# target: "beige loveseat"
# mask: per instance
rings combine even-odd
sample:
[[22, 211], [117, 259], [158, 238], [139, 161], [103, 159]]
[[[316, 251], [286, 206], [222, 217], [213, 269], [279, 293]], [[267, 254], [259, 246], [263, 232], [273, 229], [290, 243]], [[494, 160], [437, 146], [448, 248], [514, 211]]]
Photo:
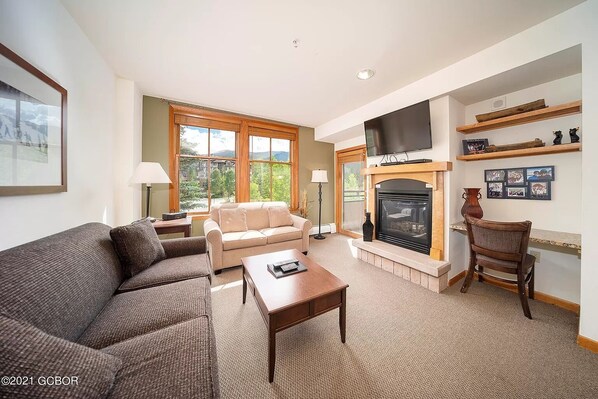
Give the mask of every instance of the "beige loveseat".
[[309, 234], [312, 224], [309, 220], [290, 214], [285, 202], [251, 202], [249, 203], [228, 203], [213, 205], [208, 219], [204, 223], [204, 232], [207, 242], [208, 253], [212, 268], [215, 272], [228, 267], [241, 265], [242, 257], [290, 249], [297, 249], [306, 254], [309, 249]]

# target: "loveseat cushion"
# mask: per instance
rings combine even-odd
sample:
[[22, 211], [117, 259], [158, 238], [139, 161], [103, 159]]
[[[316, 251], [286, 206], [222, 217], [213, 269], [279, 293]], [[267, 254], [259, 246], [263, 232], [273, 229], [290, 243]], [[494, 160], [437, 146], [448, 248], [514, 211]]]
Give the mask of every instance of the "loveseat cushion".
[[88, 325], [92, 322], [112, 296], [123, 280], [123, 272], [109, 235], [110, 227], [99, 223], [89, 223], [60, 233], [0, 252], [0, 305], [12, 318], [25, 321], [51, 335], [75, 342]]
[[211, 271], [206, 253], [200, 255], [196, 255], [168, 258], [157, 263], [128, 279], [124, 281], [118, 289], [119, 292], [135, 290], [142, 288], [146, 288], [200, 277], [206, 277], [211, 281]]
[[222, 236], [223, 250], [230, 250], [251, 247], [258, 246], [262, 246], [267, 244], [267, 237], [258, 231], [253, 230], [249, 230], [245, 232], [238, 232], [224, 233]]
[[208, 314], [210, 305], [210, 286], [208, 278], [197, 278], [123, 293], [114, 296], [98, 316], [85, 331], [78, 341], [80, 344], [95, 348], [102, 348], [124, 340], [150, 332], [200, 316]]
[[286, 226], [293, 226], [293, 221], [289, 209], [285, 206], [273, 206], [268, 208], [269, 222], [269, 227], [273, 228], [277, 227]]
[[[7, 384], [3, 383], [0, 387], [0, 397], [13, 398], [105, 398], [112, 387], [117, 373], [123, 364], [118, 357], [49, 335], [25, 322], [15, 320], [0, 314], [0, 376], [12, 376], [25, 377], [27, 384]], [[77, 381], [61, 379], [59, 385], [52, 379], [56, 377], [76, 377]]]
[[223, 233], [234, 232], [242, 232], [248, 230], [247, 223], [247, 211], [242, 208], [236, 208], [232, 209], [220, 209], [219, 214], [220, 223], [220, 227]]
[[220, 398], [215, 341], [212, 322], [209, 317], [203, 316], [116, 344], [101, 350], [105, 352], [123, 359], [123, 366], [117, 377], [109, 398]]
[[267, 243], [270, 244], [294, 240], [302, 238], [302, 231], [296, 227], [290, 226], [284, 226], [280, 227], [270, 228], [259, 230], [263, 235], [267, 237]]
[[164, 259], [166, 255], [155, 230], [148, 218], [144, 218], [129, 225], [121, 226], [114, 228], [110, 231], [110, 235], [114, 243], [115, 248], [124, 270], [126, 276], [130, 277], [146, 269], [154, 263]]

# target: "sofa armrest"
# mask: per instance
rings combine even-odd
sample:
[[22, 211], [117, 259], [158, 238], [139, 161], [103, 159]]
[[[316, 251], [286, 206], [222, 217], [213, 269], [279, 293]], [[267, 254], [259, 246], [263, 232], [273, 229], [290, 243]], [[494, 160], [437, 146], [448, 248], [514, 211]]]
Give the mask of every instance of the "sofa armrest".
[[296, 215], [291, 215], [293, 222], [293, 226], [301, 230], [302, 232], [302, 252], [307, 252], [309, 249], [309, 232], [312, 227], [312, 222], [309, 220]]
[[183, 238], [179, 238], [163, 240], [160, 241], [165, 251], [167, 258], [171, 258], [206, 253], [207, 250], [205, 237], [187, 237]]
[[208, 252], [211, 264], [212, 270], [216, 271], [217, 270], [222, 269], [223, 260], [222, 259], [223, 255], [222, 232], [218, 224], [215, 220], [209, 218], [204, 221], [204, 232], [206, 239]]

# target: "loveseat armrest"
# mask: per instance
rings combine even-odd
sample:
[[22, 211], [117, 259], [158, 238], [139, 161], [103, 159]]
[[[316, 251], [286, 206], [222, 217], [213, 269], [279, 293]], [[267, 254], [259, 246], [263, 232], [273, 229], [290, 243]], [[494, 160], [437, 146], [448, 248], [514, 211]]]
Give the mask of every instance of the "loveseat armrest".
[[204, 233], [206, 238], [209, 257], [212, 269], [214, 271], [222, 269], [223, 261], [223, 254], [222, 231], [216, 221], [210, 218], [209, 218], [204, 221]]
[[293, 222], [293, 226], [301, 230], [302, 232], [302, 252], [307, 252], [309, 249], [309, 232], [312, 227], [312, 222], [309, 220], [296, 215], [291, 215]]
[[165, 251], [167, 258], [171, 258], [206, 253], [207, 249], [205, 237], [187, 237], [183, 238], [178, 238], [163, 240], [160, 241]]

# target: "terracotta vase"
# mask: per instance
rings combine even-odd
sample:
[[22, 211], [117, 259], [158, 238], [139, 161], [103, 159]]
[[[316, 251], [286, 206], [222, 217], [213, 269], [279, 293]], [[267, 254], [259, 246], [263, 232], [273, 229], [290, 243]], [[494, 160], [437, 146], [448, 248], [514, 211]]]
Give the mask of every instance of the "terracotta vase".
[[464, 218], [466, 214], [467, 215], [477, 218], [483, 218], [483, 211], [479, 203], [479, 200], [482, 196], [480, 192], [481, 188], [464, 188], [465, 191], [462, 195], [462, 197], [465, 201], [461, 209], [461, 213]]
[[366, 242], [372, 242], [373, 236], [374, 225], [371, 221], [371, 213], [369, 212], [365, 212], [366, 220], [362, 227], [363, 229], [363, 241]]

